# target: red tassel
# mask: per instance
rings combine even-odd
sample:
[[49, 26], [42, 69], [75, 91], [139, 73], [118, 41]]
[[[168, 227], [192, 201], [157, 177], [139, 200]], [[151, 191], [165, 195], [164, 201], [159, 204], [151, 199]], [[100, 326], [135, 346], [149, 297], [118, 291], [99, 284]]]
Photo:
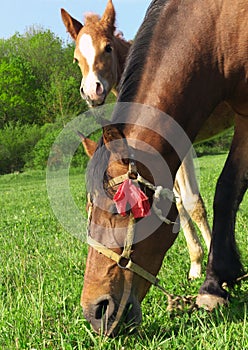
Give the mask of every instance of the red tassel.
[[150, 205], [148, 197], [145, 194], [140, 188], [134, 185], [130, 179], [123, 182], [119, 187], [113, 199], [115, 201], [118, 212], [120, 215], [125, 216], [127, 215], [126, 211], [127, 203], [130, 205], [134, 218], [141, 218], [150, 215]]

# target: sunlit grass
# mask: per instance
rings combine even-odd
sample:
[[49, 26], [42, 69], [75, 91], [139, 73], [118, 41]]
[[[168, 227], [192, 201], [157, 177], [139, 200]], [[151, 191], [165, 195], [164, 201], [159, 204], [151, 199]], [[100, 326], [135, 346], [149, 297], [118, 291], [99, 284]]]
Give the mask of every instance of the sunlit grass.
[[[17, 349], [114, 349], [147, 350], [158, 349], [215, 350], [248, 349], [247, 300], [248, 290], [246, 280], [232, 292], [232, 301], [228, 308], [224, 307], [210, 314], [202, 309], [191, 313], [176, 312], [170, 313], [166, 312], [167, 302], [166, 297], [158, 290], [152, 286], [142, 305], [143, 322], [134, 335], [122, 335], [115, 340], [95, 335], [83, 316], [80, 304], [80, 296], [83, 283], [83, 273], [88, 249], [84, 243], [67, 233], [56, 220], [51, 209], [46, 190], [45, 174], [41, 172], [31, 172], [29, 173], [0, 176], [0, 319], [0, 349], [8, 350]], [[204, 277], [190, 283], [187, 278], [189, 263], [188, 253], [182, 232], [181, 232], [177, 240], [166, 256], [159, 276], [164, 287], [171, 293], [179, 295], [196, 295]], [[204, 157], [200, 159], [201, 192], [206, 204], [210, 221], [212, 221], [212, 203], [215, 184], [225, 158], [223, 155], [213, 157]], [[248, 265], [247, 237], [247, 214], [248, 204], [246, 196], [239, 210], [237, 224], [237, 237], [246, 269]], [[71, 174], [71, 188], [76, 202], [84, 213], [85, 199], [83, 175], [74, 170]]]

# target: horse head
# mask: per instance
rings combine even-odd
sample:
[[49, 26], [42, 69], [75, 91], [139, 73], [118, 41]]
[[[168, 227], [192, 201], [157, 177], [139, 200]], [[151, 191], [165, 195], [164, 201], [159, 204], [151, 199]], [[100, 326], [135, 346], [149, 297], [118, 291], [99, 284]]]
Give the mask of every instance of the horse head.
[[88, 103], [90, 107], [102, 105], [105, 101], [106, 97], [109, 93], [118, 83], [122, 72], [125, 59], [130, 46], [126, 41], [117, 34], [115, 36], [115, 19], [116, 15], [112, 1], [108, 0], [107, 6], [104, 13], [101, 18], [97, 15], [93, 14], [89, 14], [85, 16], [85, 21], [84, 25], [72, 17], [63, 9], [61, 9], [61, 16], [67, 30], [75, 42], [74, 61], [78, 63], [82, 73], [82, 78], [80, 90], [81, 95]]
[[[165, 253], [173, 243], [177, 234], [171, 232], [174, 224], [168, 220], [163, 220], [156, 215], [154, 195], [156, 191], [154, 173], [149, 171], [150, 166], [154, 160], [154, 155], [130, 146], [121, 129], [118, 125], [104, 125], [103, 130], [103, 135], [98, 145], [81, 134], [80, 136], [86, 152], [92, 159], [88, 171], [88, 231], [87, 235], [89, 247], [81, 301], [85, 317], [89, 321], [96, 332], [112, 336], [117, 334], [121, 325], [132, 328], [138, 325], [141, 321], [141, 302], [149, 289], [150, 285], [157, 283], [156, 275], [160, 268]], [[167, 217], [176, 218], [175, 204], [172, 198], [160, 198], [160, 206], [168, 213]]]

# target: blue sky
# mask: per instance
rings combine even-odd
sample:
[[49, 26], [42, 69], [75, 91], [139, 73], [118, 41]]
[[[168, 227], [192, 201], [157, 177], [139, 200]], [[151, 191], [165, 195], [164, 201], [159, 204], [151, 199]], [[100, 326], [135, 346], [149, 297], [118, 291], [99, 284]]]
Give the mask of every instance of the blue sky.
[[[66, 41], [70, 38], [66, 32], [60, 16], [60, 8], [64, 8], [66, 10], [74, 17], [81, 21], [82, 21], [84, 12], [94, 12], [100, 14], [102, 14], [106, 6], [107, 0], [23, 0], [3, 0], [1, 4], [0, 15], [0, 38], [7, 38], [11, 36], [16, 32], [23, 34], [29, 26], [36, 25], [41, 26], [45, 29], [49, 29]], [[132, 39], [135, 35], [144, 17], [145, 12], [151, 0], [113, 0], [117, 15], [117, 28], [123, 32], [126, 39]]]

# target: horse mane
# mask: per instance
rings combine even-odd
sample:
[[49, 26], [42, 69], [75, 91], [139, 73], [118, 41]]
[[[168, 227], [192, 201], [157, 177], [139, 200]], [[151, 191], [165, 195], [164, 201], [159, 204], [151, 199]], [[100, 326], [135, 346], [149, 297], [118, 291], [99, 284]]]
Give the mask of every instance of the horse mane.
[[[139, 30], [135, 39], [134, 43], [131, 47], [128, 57], [125, 71], [122, 76], [118, 101], [125, 102], [131, 102], [135, 95], [135, 91], [137, 87], [137, 83], [140, 79], [145, 63], [145, 59], [147, 55], [152, 37], [153, 29], [156, 25], [159, 16], [164, 5], [165, 0], [154, 0], [148, 9], [145, 18], [146, 20], [149, 16], [149, 21], [144, 21]], [[103, 137], [101, 137], [99, 141], [97, 149], [92, 158], [89, 164], [87, 172], [87, 190], [91, 193], [98, 190], [101, 194], [103, 190], [103, 183], [104, 173], [107, 167], [110, 155], [110, 153], [104, 145]], [[113, 114], [112, 121], [120, 126], [120, 131], [123, 130], [124, 125], [118, 124], [118, 107], [117, 112]]]
[[103, 182], [104, 172], [108, 163], [110, 155], [110, 153], [104, 144], [103, 137], [101, 137], [98, 143], [97, 149], [96, 150], [92, 158], [89, 163], [87, 170], [86, 182], [87, 188], [88, 193], [94, 193], [92, 192], [97, 191], [100, 193], [104, 192], [103, 191]]
[[[107, 148], [104, 143], [103, 136], [102, 136], [99, 141], [95, 152], [92, 158], [89, 163], [87, 170], [86, 182], [87, 186], [87, 191], [92, 194], [95, 190], [99, 193], [103, 193], [104, 189], [103, 185], [105, 180], [107, 180], [107, 176], [106, 172], [111, 152]], [[119, 130], [119, 131], [124, 139], [124, 136], [122, 131], [125, 124], [119, 123], [115, 125]]]
[[84, 14], [84, 23], [86, 26], [90, 25], [94, 25], [99, 22], [101, 18], [100, 17], [100, 16], [92, 12], [88, 12]]
[[118, 101], [123, 102], [130, 102], [134, 99], [136, 91], [138, 86], [137, 82], [139, 82], [144, 68], [150, 45], [153, 35], [154, 29], [159, 18], [166, 1], [162, 0], [153, 0], [149, 7], [147, 11], [143, 22], [138, 32], [130, 49], [123, 74], [119, 86], [119, 90]]

